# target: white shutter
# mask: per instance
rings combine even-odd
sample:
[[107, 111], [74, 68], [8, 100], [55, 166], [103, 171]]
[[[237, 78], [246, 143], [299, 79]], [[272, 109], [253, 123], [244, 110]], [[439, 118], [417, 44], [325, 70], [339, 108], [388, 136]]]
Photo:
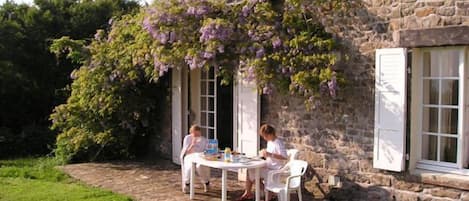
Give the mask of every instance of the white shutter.
[[258, 132], [260, 121], [260, 98], [257, 89], [256, 84], [252, 82], [243, 81], [242, 78], [238, 80], [236, 90], [237, 88], [237, 118], [238, 122], [236, 128], [237, 128], [238, 142], [238, 148], [242, 153], [246, 153], [247, 156], [256, 156], [258, 152], [259, 148], [259, 136]]
[[373, 168], [395, 171], [400, 171], [404, 170], [405, 162], [404, 156], [405, 152], [406, 96], [406, 58], [407, 52], [405, 48], [391, 48], [387, 49], [380, 49], [376, 50], [375, 80], [375, 119]]
[[[249, 82], [243, 79], [241, 75], [238, 74], [235, 84], [234, 91], [234, 118], [235, 122], [234, 129], [234, 137], [237, 147], [236, 149], [241, 152], [246, 154], [248, 156], [256, 156], [259, 150], [260, 138], [258, 132], [260, 124], [260, 96], [257, 90], [256, 82]], [[241, 170], [238, 174], [238, 180], [244, 180], [246, 174], [245, 170]]]
[[181, 70], [174, 68], [172, 70], [172, 86], [171, 90], [172, 96], [172, 104], [171, 102], [172, 110], [172, 158], [173, 162], [177, 164], [181, 164], [180, 159], [180, 152], [182, 148], [182, 140], [183, 122], [183, 118], [182, 85], [182, 81]]

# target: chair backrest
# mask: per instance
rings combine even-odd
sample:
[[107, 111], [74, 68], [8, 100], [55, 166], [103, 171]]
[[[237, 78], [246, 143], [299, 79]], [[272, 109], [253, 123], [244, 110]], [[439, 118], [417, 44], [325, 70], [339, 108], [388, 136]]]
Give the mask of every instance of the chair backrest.
[[300, 152], [296, 149], [288, 149], [287, 152], [288, 157], [288, 161], [296, 160], [298, 152]]
[[290, 176], [301, 175], [298, 177], [292, 178], [290, 181], [288, 185], [289, 185], [288, 188], [298, 188], [301, 184], [301, 176], [303, 176], [307, 169], [308, 165], [309, 164], [305, 161], [301, 160], [292, 160], [287, 164], [290, 171]]

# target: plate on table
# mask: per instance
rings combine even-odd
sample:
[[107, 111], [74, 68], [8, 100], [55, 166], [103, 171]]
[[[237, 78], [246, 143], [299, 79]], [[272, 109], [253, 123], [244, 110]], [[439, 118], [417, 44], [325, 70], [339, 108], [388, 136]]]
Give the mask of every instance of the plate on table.
[[263, 157], [257, 156], [253, 156], [255, 157], [250, 157], [249, 159], [256, 161], [264, 160], [261, 158]]
[[239, 158], [238, 162], [240, 163], [244, 163], [242, 164], [250, 162], [251, 160], [248, 158]]

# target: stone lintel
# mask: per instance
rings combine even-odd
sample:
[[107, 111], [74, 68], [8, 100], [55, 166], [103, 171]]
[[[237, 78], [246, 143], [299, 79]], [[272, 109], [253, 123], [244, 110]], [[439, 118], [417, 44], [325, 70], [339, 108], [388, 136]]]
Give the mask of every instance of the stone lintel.
[[405, 47], [409, 48], [424, 47], [447, 46], [469, 45], [469, 26], [447, 26], [449, 27], [429, 28], [425, 29], [405, 30], [396, 31], [394, 39], [396, 40], [398, 47]]

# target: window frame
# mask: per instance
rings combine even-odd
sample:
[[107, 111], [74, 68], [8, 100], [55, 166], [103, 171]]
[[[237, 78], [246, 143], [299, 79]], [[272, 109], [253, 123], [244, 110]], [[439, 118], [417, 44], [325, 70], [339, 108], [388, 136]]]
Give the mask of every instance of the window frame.
[[[200, 86], [200, 106], [199, 104], [201, 118], [200, 123], [200, 127], [206, 132], [205, 135], [208, 139], [212, 138], [210, 134], [209, 130], [213, 130], [213, 138], [217, 140], [217, 86], [216, 67], [211, 67], [208, 69], [201, 69]], [[210, 100], [214, 101], [213, 102], [213, 110], [210, 109]], [[210, 115], [213, 115], [213, 122], [210, 122]], [[210, 91], [209, 85], [213, 86], [213, 91]], [[205, 122], [202, 122], [202, 116], [205, 116]], [[203, 104], [205, 104], [205, 108], [202, 108]], [[206, 89], [202, 88], [205, 86]], [[202, 100], [205, 98], [205, 101]], [[209, 125], [213, 124], [213, 126]], [[204, 92], [205, 89], [205, 93]]]
[[[468, 77], [469, 73], [468, 69], [469, 57], [469, 46], [453, 46], [449, 47], [434, 47], [416, 48], [412, 50], [412, 76], [411, 81], [412, 85], [411, 96], [411, 109], [411, 148], [410, 152], [411, 156], [409, 169], [420, 169], [465, 175], [469, 175], [469, 169], [465, 169], [463, 165], [468, 163], [469, 153], [465, 153], [469, 145], [469, 138], [468, 134], [469, 128], [469, 124], [465, 126], [463, 124], [469, 120], [468, 110], [469, 104], [469, 91], [467, 85], [469, 85], [469, 81]], [[431, 77], [424, 77], [423, 73], [424, 57], [424, 52], [439, 51], [443, 50], [457, 50], [460, 57], [458, 71], [459, 71], [458, 84], [458, 103], [457, 107], [458, 111], [457, 144], [457, 150], [456, 163], [427, 160], [422, 159], [423, 120], [423, 111], [424, 105], [429, 105], [423, 103], [423, 83], [425, 79], [431, 79]], [[438, 152], [440, 152], [440, 140], [438, 140]], [[439, 114], [438, 121], [439, 125], [441, 120]], [[441, 84], [439, 84], [440, 92], [441, 93]], [[439, 80], [444, 77], [438, 77]], [[437, 133], [440, 134], [440, 128]], [[440, 100], [442, 95], [439, 95]], [[441, 107], [440, 104], [437, 108]]]

